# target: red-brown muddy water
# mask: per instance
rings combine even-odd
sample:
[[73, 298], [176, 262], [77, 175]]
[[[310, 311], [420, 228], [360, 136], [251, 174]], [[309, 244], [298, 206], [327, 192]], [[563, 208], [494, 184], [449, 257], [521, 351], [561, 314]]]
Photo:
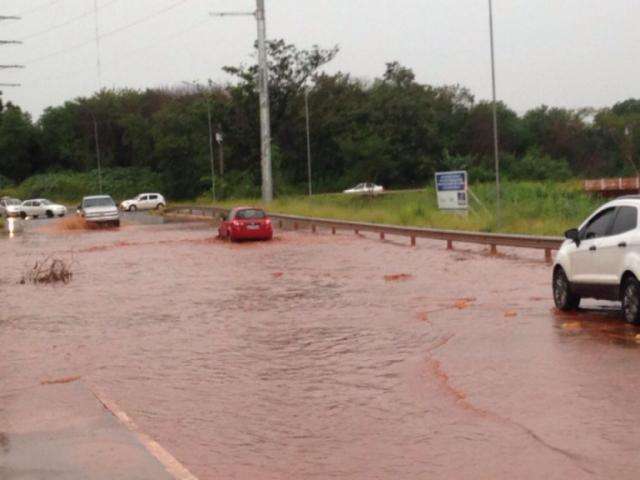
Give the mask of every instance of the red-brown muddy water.
[[[623, 324], [613, 308], [597, 306], [570, 316], [555, 313], [549, 290], [550, 270], [538, 253], [492, 258], [478, 250], [446, 251], [442, 242], [420, 242], [415, 250], [398, 241], [383, 242], [359, 236], [283, 232], [271, 243], [228, 244], [216, 241], [211, 227], [196, 224], [126, 225], [118, 231], [65, 231], [54, 226], [31, 228], [12, 239], [0, 238], [1, 266], [0, 359], [1, 395], [49, 381], [80, 376], [116, 401], [146, 432], [172, 452], [199, 478], [303, 479], [558, 478], [637, 478], [640, 467], [640, 335], [640, 330]], [[22, 272], [37, 259], [51, 253], [73, 261], [73, 282], [63, 286], [18, 285]]]

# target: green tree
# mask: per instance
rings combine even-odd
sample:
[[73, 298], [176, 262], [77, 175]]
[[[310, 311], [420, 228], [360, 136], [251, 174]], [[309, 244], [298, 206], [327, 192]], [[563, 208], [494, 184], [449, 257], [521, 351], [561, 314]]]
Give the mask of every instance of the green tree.
[[2, 110], [0, 117], [0, 175], [16, 181], [21, 181], [31, 174], [38, 165], [38, 160], [40, 156], [40, 148], [38, 132], [32, 123], [30, 115], [24, 112], [18, 107], [8, 103]]

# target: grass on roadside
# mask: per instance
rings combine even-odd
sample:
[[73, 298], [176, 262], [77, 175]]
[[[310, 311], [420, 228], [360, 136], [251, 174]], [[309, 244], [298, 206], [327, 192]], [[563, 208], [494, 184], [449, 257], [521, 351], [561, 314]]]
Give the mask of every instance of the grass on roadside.
[[[504, 182], [501, 192], [501, 211], [499, 223], [495, 219], [495, 186], [491, 184], [479, 184], [472, 187], [472, 191], [479, 199], [481, 204], [471, 201], [472, 210], [467, 216], [441, 212], [437, 207], [436, 195], [433, 187], [417, 192], [398, 193], [371, 197], [334, 194], [277, 198], [267, 207], [270, 212], [376, 223], [491, 232], [503, 232], [539, 235], [561, 235], [566, 229], [576, 226], [604, 200], [590, 196], [583, 192], [578, 182], [557, 183], [547, 182]], [[257, 199], [236, 199], [217, 202], [218, 205], [228, 206], [243, 205], [265, 206]], [[210, 199], [200, 198], [195, 202], [202, 205], [210, 204]]]

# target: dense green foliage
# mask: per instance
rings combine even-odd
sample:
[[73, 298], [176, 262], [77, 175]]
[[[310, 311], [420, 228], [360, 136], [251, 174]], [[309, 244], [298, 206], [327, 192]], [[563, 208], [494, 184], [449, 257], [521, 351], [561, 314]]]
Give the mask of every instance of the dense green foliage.
[[[546, 235], [561, 235], [566, 229], [578, 226], [602, 201], [583, 192], [579, 184], [575, 182], [504, 182], [502, 190], [500, 226], [496, 225], [494, 214], [494, 185], [490, 183], [474, 185], [473, 190], [483, 204], [474, 203], [474, 207], [468, 215], [445, 213], [438, 209], [435, 192], [432, 187], [422, 191], [404, 192], [373, 197], [336, 194], [285, 197], [277, 199], [266, 208], [273, 212], [356, 221], [492, 232], [496, 231]], [[244, 199], [240, 203], [255, 204], [256, 200]], [[237, 205], [238, 201], [222, 202], [229, 206]], [[204, 204], [208, 199], [200, 199]]]
[[[0, 190], [34, 177], [18, 188], [27, 196], [57, 192], [67, 198], [95, 190], [96, 146], [94, 131], [97, 125], [102, 166], [117, 184], [105, 179], [105, 190], [117, 196], [150, 185], [175, 199], [193, 198], [210, 190], [211, 181], [208, 128], [208, 107], [214, 130], [224, 132], [224, 173], [215, 144], [217, 190], [224, 197], [252, 196], [259, 192], [260, 170], [258, 102], [255, 65], [225, 68], [236, 80], [226, 85], [185, 86], [172, 89], [106, 90], [47, 109], [36, 123], [16, 105], [0, 103]], [[387, 187], [422, 186], [430, 182], [436, 169], [468, 168], [473, 182], [493, 180], [493, 150], [491, 104], [483, 101], [477, 102], [469, 91], [457, 85], [436, 87], [417, 83], [411, 70], [393, 61], [379, 78], [367, 83], [346, 73], [326, 74], [320, 69], [338, 53], [337, 48], [300, 50], [280, 40], [269, 44], [274, 177], [277, 195], [303, 193], [307, 178], [305, 118], [305, 88], [309, 89], [314, 191], [335, 191], [361, 181], [375, 181]], [[541, 106], [520, 116], [500, 102], [498, 109], [502, 173], [507, 179], [562, 180], [577, 176], [623, 175], [636, 172], [634, 165], [640, 145], [640, 100], [631, 99], [601, 110], [571, 110]]]
[[[47, 198], [65, 202], [72, 203], [87, 195], [97, 194], [99, 190], [99, 181], [97, 169], [86, 172], [66, 171], [59, 171], [33, 175], [17, 186], [0, 189], [1, 194], [23, 199], [30, 198]], [[102, 190], [112, 195], [114, 199], [119, 200], [130, 198], [141, 192], [153, 192], [162, 190], [163, 183], [160, 174], [152, 172], [150, 169], [141, 167], [132, 167], [128, 168], [107, 168], [102, 171]]]

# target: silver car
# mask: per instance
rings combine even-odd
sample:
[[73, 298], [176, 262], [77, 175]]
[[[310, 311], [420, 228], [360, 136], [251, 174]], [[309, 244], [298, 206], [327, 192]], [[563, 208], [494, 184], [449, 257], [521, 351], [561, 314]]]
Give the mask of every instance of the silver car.
[[65, 206], [60, 204], [56, 204], [46, 199], [33, 199], [27, 200], [22, 203], [22, 210], [21, 215], [24, 219], [26, 217], [36, 218], [43, 217], [52, 218], [56, 216], [61, 217], [66, 216], [67, 210]]
[[120, 220], [119, 211], [113, 199], [108, 195], [100, 195], [96, 196], [88, 196], [83, 198], [82, 204], [78, 206], [78, 214], [84, 218], [86, 222], [100, 225], [120, 227]]
[[17, 217], [21, 216], [22, 208], [22, 202], [18, 199], [7, 197], [2, 197], [0, 200], [0, 217]]

